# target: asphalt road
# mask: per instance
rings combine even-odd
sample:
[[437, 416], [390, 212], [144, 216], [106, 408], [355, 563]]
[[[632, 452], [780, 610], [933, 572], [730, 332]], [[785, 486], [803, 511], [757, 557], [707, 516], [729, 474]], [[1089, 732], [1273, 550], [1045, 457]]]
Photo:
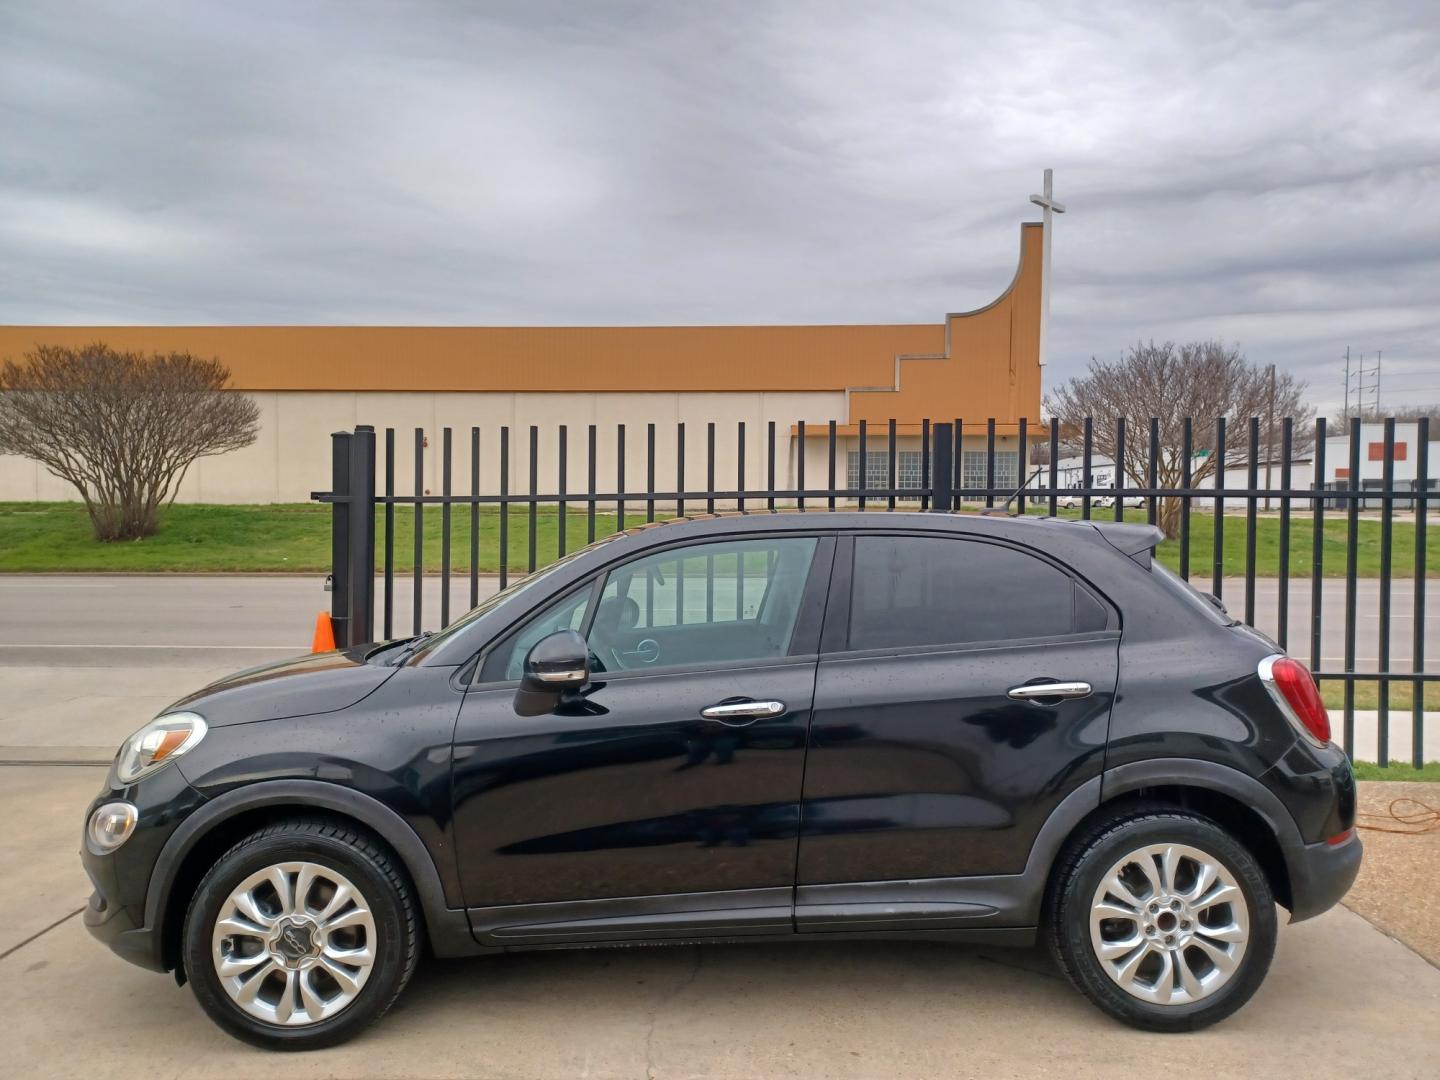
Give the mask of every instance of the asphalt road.
[[824, 1077], [842, 1080], [1062, 1076], [1078, 1080], [1134, 1076], [1433, 1077], [1440, 1046], [1434, 1020], [1440, 1009], [1440, 970], [1345, 907], [1282, 931], [1268, 980], [1245, 1008], [1218, 1027], [1178, 1037], [1139, 1033], [1106, 1019], [1065, 982], [1042, 953], [907, 942], [686, 946], [534, 953], [423, 965], [394, 1010], [350, 1045], [302, 1056], [260, 1052], [223, 1035], [175, 980], [128, 965], [89, 938], [77, 914], [90, 890], [76, 855], [80, 811], [101, 781], [101, 769], [31, 766], [0, 771], [0, 1008], [6, 1035], [0, 1077], [129, 1080], [326, 1076], [350, 1078], [745, 1078]]
[[[0, 667], [25, 665], [113, 667], [244, 665], [309, 647], [316, 613], [328, 610], [330, 599], [317, 576], [0, 576]], [[1356, 670], [1379, 670], [1380, 590], [1378, 580], [1357, 581]], [[1327, 579], [1322, 586], [1322, 664], [1326, 669], [1344, 668], [1346, 582]], [[1390, 666], [1394, 670], [1408, 670], [1413, 638], [1413, 581], [1392, 582]], [[1310, 591], [1308, 580], [1290, 582], [1289, 648], [1309, 661]], [[1427, 579], [1426, 667], [1434, 671], [1440, 658], [1440, 581]], [[1256, 627], [1278, 637], [1278, 582], [1262, 578], [1256, 582]], [[413, 632], [413, 592], [410, 578], [395, 581], [395, 635]], [[439, 627], [441, 581], [426, 577], [422, 586], [423, 628]], [[1224, 579], [1222, 597], [1233, 614], [1244, 618], [1244, 579]], [[452, 619], [469, 608], [468, 578], [451, 582]], [[483, 599], [496, 591], [495, 578], [480, 578], [478, 594]], [[1194, 579], [1204, 589], [1209, 579]]]
[[[330, 599], [319, 577], [239, 576], [0, 576], [0, 760], [107, 760], [120, 739], [189, 690], [234, 671], [309, 650], [316, 614], [328, 609]], [[1357, 582], [1356, 670], [1378, 669], [1379, 589], [1376, 580]], [[1331, 670], [1344, 669], [1344, 581], [1324, 582], [1322, 665]], [[1396, 581], [1393, 587], [1391, 668], [1408, 671], [1412, 630], [1412, 581]], [[1290, 648], [1308, 661], [1310, 595], [1307, 581], [1291, 583]], [[1256, 585], [1256, 625], [1276, 634], [1277, 582], [1261, 580]], [[395, 581], [395, 634], [409, 634], [413, 625], [412, 582], [407, 578]], [[1426, 618], [1426, 667], [1440, 670], [1440, 595], [1436, 595]], [[422, 581], [423, 628], [439, 626], [441, 581], [430, 577]], [[1224, 584], [1223, 597], [1237, 615], [1244, 614], [1244, 581], [1232, 578]], [[469, 581], [451, 581], [452, 618], [469, 607]], [[1392, 752], [1403, 758], [1409, 751], [1408, 720], [1392, 723]], [[1361, 724], [1356, 743], [1357, 756], [1373, 760], [1373, 737]], [[479, 581], [479, 596], [490, 596], [498, 585], [493, 577]], [[1440, 593], [1432, 581], [1426, 591]]]

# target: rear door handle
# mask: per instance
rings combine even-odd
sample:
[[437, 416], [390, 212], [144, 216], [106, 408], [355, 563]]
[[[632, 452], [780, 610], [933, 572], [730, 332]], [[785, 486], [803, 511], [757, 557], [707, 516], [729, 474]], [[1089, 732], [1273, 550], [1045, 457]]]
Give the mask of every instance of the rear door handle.
[[1088, 682], [1078, 681], [1058, 681], [1043, 683], [1032, 683], [1014, 687], [1008, 690], [1007, 696], [1012, 699], [1025, 701], [1037, 699], [1056, 698], [1083, 698], [1092, 694], [1092, 686]]
[[701, 716], [706, 719], [715, 721], [731, 726], [745, 726], [759, 719], [780, 716], [786, 711], [785, 703], [775, 700], [741, 701], [724, 702], [702, 709]]

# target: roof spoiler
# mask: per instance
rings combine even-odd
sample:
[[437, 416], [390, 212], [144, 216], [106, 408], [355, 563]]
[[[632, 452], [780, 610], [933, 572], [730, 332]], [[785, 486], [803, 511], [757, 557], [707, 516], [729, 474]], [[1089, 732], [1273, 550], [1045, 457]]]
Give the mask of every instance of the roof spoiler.
[[1148, 570], [1150, 566], [1154, 547], [1164, 539], [1164, 533], [1159, 527], [1147, 524], [1116, 522], [1097, 522], [1092, 519], [1090, 523], [1110, 545]]

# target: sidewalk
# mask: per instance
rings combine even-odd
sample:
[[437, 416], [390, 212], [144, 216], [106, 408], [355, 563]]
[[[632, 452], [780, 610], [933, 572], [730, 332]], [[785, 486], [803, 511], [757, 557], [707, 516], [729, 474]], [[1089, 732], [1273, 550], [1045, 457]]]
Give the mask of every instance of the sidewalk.
[[[1358, 761], [1379, 762], [1379, 712], [1357, 710], [1354, 714], [1354, 738], [1352, 759]], [[1403, 710], [1391, 708], [1388, 720], [1388, 755], [1391, 762], [1411, 762], [1413, 715], [1408, 708]], [[1423, 713], [1424, 735], [1422, 744], [1425, 762], [1440, 761], [1440, 712], [1428, 711]], [[1344, 730], [1344, 715], [1342, 710], [1330, 710], [1330, 717], [1332, 738], [1340, 743]]]

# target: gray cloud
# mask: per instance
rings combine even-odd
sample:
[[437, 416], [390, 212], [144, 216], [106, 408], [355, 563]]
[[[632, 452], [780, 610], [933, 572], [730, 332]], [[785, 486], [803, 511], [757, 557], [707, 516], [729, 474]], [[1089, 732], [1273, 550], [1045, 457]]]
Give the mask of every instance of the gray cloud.
[[1222, 336], [1309, 379], [1321, 408], [1338, 403], [1342, 349], [1384, 350], [1388, 400], [1440, 399], [1440, 11], [1432, 4], [891, 3], [73, 4], [21, 0], [0, 14], [0, 321], [39, 323], [336, 323], [561, 324], [926, 321], [988, 301], [1008, 282], [1041, 167], [1053, 165], [1067, 213], [1056, 230], [1051, 379], [1062, 378], [1142, 337]]

